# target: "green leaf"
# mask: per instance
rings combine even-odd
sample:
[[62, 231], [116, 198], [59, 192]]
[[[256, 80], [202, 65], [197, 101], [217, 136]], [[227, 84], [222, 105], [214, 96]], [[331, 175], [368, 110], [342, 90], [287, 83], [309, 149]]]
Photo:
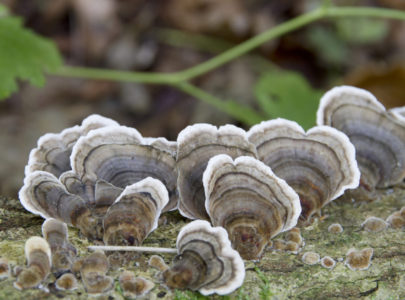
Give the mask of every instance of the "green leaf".
[[45, 82], [44, 72], [56, 70], [62, 63], [61, 57], [53, 42], [46, 39], [23, 27], [21, 18], [8, 15], [6, 6], [0, 5], [0, 99], [6, 98], [18, 90], [17, 80], [27, 80], [31, 84], [37, 86], [43, 86]]
[[305, 130], [315, 125], [315, 117], [320, 98], [323, 92], [319, 90], [313, 89], [304, 77], [298, 73], [290, 71], [274, 70], [263, 74], [255, 85], [254, 89], [255, 95], [262, 110], [269, 118], [275, 118], [279, 117], [295, 121], [301, 125]]

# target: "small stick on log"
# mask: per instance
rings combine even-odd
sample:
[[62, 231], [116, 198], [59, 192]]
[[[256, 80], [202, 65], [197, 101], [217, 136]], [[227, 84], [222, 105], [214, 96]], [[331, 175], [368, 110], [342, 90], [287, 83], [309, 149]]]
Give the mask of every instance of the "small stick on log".
[[168, 253], [178, 254], [177, 253], [177, 249], [169, 248], [153, 247], [133, 246], [110, 246], [106, 245], [104, 246], [88, 246], [88, 249], [94, 251], [98, 250], [109, 251], [126, 251], [145, 252]]

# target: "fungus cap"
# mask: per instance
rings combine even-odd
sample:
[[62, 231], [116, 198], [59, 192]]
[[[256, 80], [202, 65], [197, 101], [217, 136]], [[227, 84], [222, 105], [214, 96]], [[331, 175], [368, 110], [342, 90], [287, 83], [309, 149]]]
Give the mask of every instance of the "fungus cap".
[[71, 273], [66, 273], [64, 274], [56, 280], [55, 285], [55, 287], [59, 290], [63, 290], [61, 291], [68, 290], [74, 290], [78, 288], [78, 285], [76, 277]]
[[7, 259], [3, 258], [0, 257], [0, 279], [2, 279], [8, 277], [9, 277], [10, 273], [10, 268], [9, 263]]
[[[170, 201], [164, 209], [165, 211], [175, 209], [177, 206], [178, 198], [176, 186], [177, 176], [175, 156], [176, 154], [175, 149], [176, 143], [168, 141], [163, 138], [143, 138], [136, 129], [123, 126], [107, 127], [94, 130], [87, 135], [80, 138], [73, 148], [71, 157], [70, 158], [73, 171], [78, 175], [78, 179], [85, 184], [95, 186], [97, 182], [103, 182], [111, 185], [111, 189], [118, 188], [122, 189], [147, 177], [152, 177], [158, 179], [163, 182], [169, 191], [170, 195]], [[95, 187], [95, 194], [97, 191], [97, 187]]]
[[135, 277], [134, 273], [130, 271], [123, 271], [119, 277], [119, 282], [122, 289], [125, 297], [133, 298], [147, 294], [150, 290], [154, 288], [155, 284], [151, 281], [141, 276]]
[[232, 249], [227, 233], [222, 227], [213, 227], [206, 221], [200, 220], [196, 220], [183, 227], [178, 235], [176, 245], [177, 245], [178, 255], [174, 258], [172, 267], [163, 273], [167, 286], [174, 288], [188, 288], [194, 290], [198, 290], [204, 295], [209, 295], [215, 293], [222, 295], [230, 293], [242, 285], [245, 275], [245, 270], [243, 261], [237, 251]]
[[248, 138], [256, 147], [259, 159], [269, 166], [277, 176], [284, 179], [299, 195], [303, 211], [301, 216], [306, 220], [314, 213], [320, 210], [322, 206], [342, 195], [345, 190], [358, 187], [360, 175], [355, 157], [355, 149], [345, 134], [333, 128], [326, 126], [316, 126], [306, 132], [295, 122], [279, 118], [263, 122], [252, 127], [248, 132]]
[[371, 190], [375, 188], [384, 188], [401, 182], [405, 177], [405, 153], [403, 150], [405, 147], [405, 118], [395, 111], [386, 111], [385, 107], [369, 92], [362, 89], [349, 86], [340, 86], [332, 89], [325, 94], [321, 99], [317, 114], [317, 124], [331, 126], [345, 133], [349, 138], [356, 149], [356, 157], [362, 174], [361, 179], [361, 184], [367, 190]]
[[405, 227], [405, 217], [402, 215], [404, 214], [399, 211], [394, 212], [394, 213], [387, 217], [386, 221], [389, 225], [391, 228], [398, 229]]
[[96, 294], [105, 292], [111, 290], [113, 287], [114, 280], [110, 277], [105, 275], [109, 268], [109, 264], [108, 260], [106, 256], [102, 251], [96, 251], [85, 258], [84, 258], [81, 264], [80, 268], [80, 272], [85, 288], [88, 293]]
[[42, 228], [42, 232], [43, 236], [47, 241], [51, 249], [52, 255], [52, 269], [54, 273], [58, 274], [63, 273], [70, 270], [76, 256], [77, 252], [76, 248], [68, 241], [68, 229], [66, 224], [56, 219], [51, 218], [44, 221]]
[[28, 288], [32, 288], [37, 286], [47, 277], [50, 272], [51, 266], [51, 250], [49, 245], [47, 241], [41, 237], [33, 236], [28, 239], [25, 244], [25, 254], [27, 261], [27, 268], [23, 269], [18, 275], [17, 280], [14, 284], [14, 287], [20, 290]]
[[320, 255], [318, 253], [311, 251], [307, 252], [305, 252], [302, 257], [302, 261], [306, 264], [310, 265], [314, 265], [318, 263], [320, 260]]
[[361, 250], [357, 250], [353, 248], [352, 248], [350, 249], [349, 249], [346, 255], [345, 265], [351, 269], [352, 270], [364, 270], [368, 269], [371, 264], [371, 260], [373, 255], [373, 249], [371, 248], [365, 248]]
[[108, 126], [118, 126], [118, 123], [108, 118], [103, 117], [99, 115], [93, 114], [84, 119], [81, 126], [78, 125], [68, 128], [57, 134], [49, 133], [42, 136], [38, 139], [37, 147], [31, 150], [27, 166], [25, 168], [25, 177], [35, 170], [47, 171], [58, 177], [62, 173], [71, 169], [69, 158], [73, 147], [79, 137], [85, 135], [91, 130]]
[[44, 171], [34, 171], [24, 178], [24, 185], [19, 192], [19, 198], [21, 203], [25, 209], [44, 218], [55, 218], [67, 224], [78, 227], [82, 232], [89, 237], [97, 236], [98, 226], [97, 221], [92, 216], [88, 204], [84, 199], [77, 195], [72, 194], [67, 191], [64, 185], [52, 174]]
[[104, 234], [103, 240], [106, 244], [121, 245], [140, 245], [149, 233], [156, 229], [158, 225], [158, 220], [163, 209], [169, 200], [168, 191], [162, 182], [148, 176], [147, 178], [126, 187], [119, 197], [115, 200], [114, 204], [109, 207], [103, 220]]
[[68, 237], [68, 231], [67, 224], [56, 219], [52, 218], [47, 218], [44, 222], [41, 227], [42, 231], [42, 234], [45, 239], [48, 240], [50, 234], [51, 234], [55, 233], [59, 235], [61, 240], [65, 241]]
[[203, 181], [206, 198], [205, 206], [214, 226], [221, 226], [225, 228], [234, 247], [244, 259], [257, 259], [261, 254], [269, 240], [280, 232], [288, 230], [296, 226], [301, 210], [298, 196], [290, 186], [283, 180], [274, 175], [270, 168], [260, 161], [254, 158], [246, 156], [237, 157], [234, 161], [229, 155], [222, 154], [212, 157], [203, 176]]
[[203, 123], [189, 126], [182, 130], [179, 134], [177, 140], [178, 147], [177, 156], [178, 178], [177, 182], [179, 193], [179, 210], [182, 215], [191, 219], [209, 219], [204, 204], [205, 200], [202, 179], [203, 173], [207, 165], [210, 158], [219, 154], [226, 154], [234, 158], [241, 156], [249, 156], [256, 157], [256, 151], [253, 145], [246, 139], [246, 132], [242, 129], [232, 125], [226, 125], [218, 128], [212, 125]]
[[165, 262], [161, 256], [156, 255], [152, 255], [149, 260], [148, 263], [148, 265], [162, 272], [166, 271], [169, 267], [168, 266]]
[[320, 262], [321, 262], [321, 266], [325, 267], [323, 268], [331, 269], [335, 267], [336, 263], [336, 262], [333, 258], [329, 256], [326, 256], [322, 258]]
[[365, 230], [369, 232], [379, 232], [384, 230], [387, 229], [388, 225], [388, 223], [382, 219], [374, 216], [370, 216], [372, 217], [368, 217], [361, 225], [361, 227]]
[[328, 226], [328, 232], [336, 234], [343, 232], [343, 226], [342, 228], [341, 224], [337, 223], [334, 223]]

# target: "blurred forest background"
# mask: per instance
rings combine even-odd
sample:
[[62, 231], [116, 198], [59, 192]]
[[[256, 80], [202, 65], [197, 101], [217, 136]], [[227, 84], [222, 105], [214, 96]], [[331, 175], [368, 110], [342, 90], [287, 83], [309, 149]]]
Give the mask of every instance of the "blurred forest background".
[[[0, 0], [14, 14], [23, 18], [25, 26], [54, 41], [63, 56], [65, 64], [72, 65], [133, 71], [174, 72], [196, 65], [265, 30], [320, 6], [322, 1], [318, 0], [131, 0]], [[230, 99], [262, 112], [264, 118], [286, 117], [297, 121], [306, 128], [314, 125], [316, 108], [323, 92], [335, 85], [347, 84], [369, 89], [387, 108], [405, 105], [405, 22], [389, 20], [361, 18], [342, 18], [316, 22], [269, 42], [252, 52], [192, 81], [198, 87], [223, 99]], [[24, 169], [30, 149], [34, 148], [39, 137], [48, 132], [59, 132], [63, 129], [80, 123], [89, 114], [96, 113], [115, 119], [123, 125], [135, 127], [145, 136], [163, 136], [174, 141], [179, 131], [189, 124], [203, 122], [219, 125], [231, 123], [248, 128], [246, 124], [172, 87], [48, 76], [45, 86], [41, 88], [22, 83], [19, 91], [0, 103], [0, 195], [16, 197], [23, 180]], [[405, 0], [342, 0], [333, 2], [339, 5], [374, 6], [405, 10]]]

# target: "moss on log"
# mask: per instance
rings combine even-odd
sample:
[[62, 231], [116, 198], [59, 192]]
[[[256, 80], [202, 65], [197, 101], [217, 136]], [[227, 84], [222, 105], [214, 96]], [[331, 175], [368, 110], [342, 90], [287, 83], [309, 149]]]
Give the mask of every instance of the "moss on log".
[[[338, 199], [324, 208], [322, 217], [318, 219], [310, 226], [302, 229], [301, 233], [305, 241], [303, 249], [297, 254], [267, 250], [261, 260], [256, 262], [250, 261], [244, 262], [247, 271], [244, 286], [225, 298], [236, 299], [388, 299], [405, 299], [405, 230], [389, 228], [381, 232], [375, 233], [364, 231], [359, 225], [369, 216], [385, 218], [405, 205], [405, 189], [399, 188], [379, 192], [379, 199], [372, 202], [355, 202], [348, 199]], [[0, 256], [9, 260], [12, 267], [25, 265], [24, 244], [28, 237], [41, 234], [42, 219], [29, 213], [22, 208], [17, 199], [0, 198]], [[132, 254], [124, 256], [115, 255], [110, 261], [116, 266], [108, 273], [116, 279], [115, 289], [107, 294], [96, 296], [95, 299], [125, 299], [117, 279], [123, 269], [130, 270], [151, 280], [156, 284], [148, 299], [204, 299], [199, 293], [186, 291], [170, 291], [163, 285], [158, 271], [147, 266], [147, 262], [151, 254]], [[0, 280], [0, 299], [87, 299], [88, 296], [81, 284], [77, 290], [69, 292], [57, 291], [54, 286], [55, 277], [51, 274], [39, 289], [19, 291], [13, 287], [15, 276]], [[174, 247], [177, 234], [182, 226], [189, 222], [176, 213], [171, 212], [164, 215], [165, 222], [147, 238], [144, 244], [148, 246]], [[344, 265], [345, 253], [351, 248], [361, 249], [370, 247], [374, 249], [371, 265], [367, 270], [353, 271]], [[338, 262], [333, 269], [326, 269], [319, 264], [307, 265], [301, 261], [302, 254], [307, 251], [313, 251], [319, 253], [321, 257], [330, 256]], [[69, 231], [71, 242], [78, 248], [80, 256], [86, 255], [89, 242], [73, 227]], [[345, 230], [339, 234], [329, 233], [327, 229], [331, 223], [340, 223]], [[163, 254], [165, 261], [169, 264], [173, 255]], [[221, 296], [213, 296], [214, 299], [221, 299]]]

